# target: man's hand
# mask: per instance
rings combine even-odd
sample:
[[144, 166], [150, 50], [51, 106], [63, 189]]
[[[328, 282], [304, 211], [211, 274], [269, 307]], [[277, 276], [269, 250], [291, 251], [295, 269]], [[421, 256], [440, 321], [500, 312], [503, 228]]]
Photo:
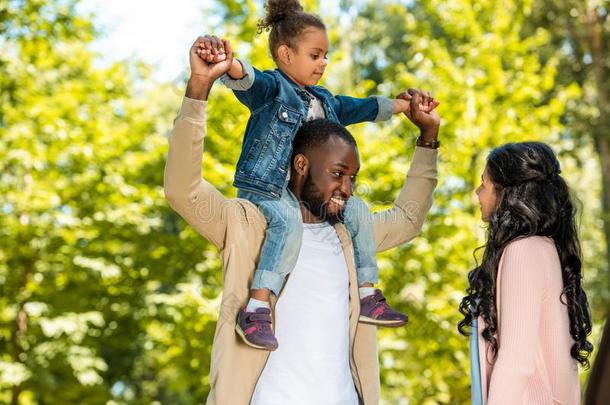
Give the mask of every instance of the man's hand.
[[228, 40], [222, 39], [222, 40], [213, 35], [206, 35], [200, 38], [197, 42], [197, 47], [196, 52], [200, 57], [200, 58], [209, 63], [218, 63], [227, 60], [227, 55], [225, 51], [225, 44], [230, 44]]
[[[393, 114], [402, 113], [408, 113], [410, 110], [410, 104], [411, 96], [408, 92], [403, 92], [396, 97], [396, 99], [392, 100], [393, 106]], [[420, 110], [425, 112], [429, 112], [435, 109], [440, 103], [432, 98], [428, 92], [427, 97], [422, 98], [422, 104], [419, 105]]]
[[405, 93], [398, 94], [397, 98], [409, 101], [410, 105], [408, 111], [404, 112], [405, 116], [419, 128], [421, 132], [421, 137], [426, 141], [432, 141], [438, 139], [438, 132], [440, 125], [440, 117], [434, 109], [440, 104], [431, 97], [430, 93], [421, 91], [416, 89], [411, 88]]
[[[205, 35], [199, 45], [196, 53], [205, 61], [209, 63], [217, 63], [226, 61], [228, 57], [225, 48], [230, 49], [231, 47], [230, 42], [225, 39], [219, 39], [215, 36], [211, 35]], [[235, 80], [242, 79], [245, 75], [245, 74], [242, 64], [237, 59], [232, 58], [231, 68], [226, 72], [230, 78]]]
[[[189, 56], [189, 60], [191, 71], [191, 76], [187, 86], [186, 97], [202, 100], [206, 100], [214, 81], [224, 74], [231, 68], [233, 61], [233, 52], [230, 43], [225, 40], [219, 40], [218, 38], [207, 35], [203, 37], [199, 37], [193, 44], [190, 49]], [[207, 47], [212, 47], [212, 40], [209, 38], [213, 38], [216, 49], [222, 44], [223, 54], [223, 60], [215, 61], [218, 57], [218, 51], [214, 54], [211, 61], [207, 60], [211, 58], [200, 56], [201, 50]]]

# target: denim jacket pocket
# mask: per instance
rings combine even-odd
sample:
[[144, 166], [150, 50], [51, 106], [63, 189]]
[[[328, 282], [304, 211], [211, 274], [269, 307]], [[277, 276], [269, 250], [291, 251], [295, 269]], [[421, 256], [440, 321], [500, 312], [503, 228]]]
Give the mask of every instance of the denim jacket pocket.
[[277, 114], [277, 117], [280, 121], [291, 124], [294, 124], [299, 122], [299, 113], [280, 104]]

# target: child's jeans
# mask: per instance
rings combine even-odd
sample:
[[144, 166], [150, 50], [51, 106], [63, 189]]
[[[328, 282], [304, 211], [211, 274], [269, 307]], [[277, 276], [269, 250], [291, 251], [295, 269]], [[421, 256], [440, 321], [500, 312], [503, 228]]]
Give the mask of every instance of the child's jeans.
[[[285, 278], [295, 267], [301, 247], [303, 228], [299, 203], [296, 197], [286, 188], [279, 200], [272, 200], [260, 194], [242, 190], [238, 190], [238, 198], [244, 198], [255, 204], [267, 219], [267, 228], [258, 264], [252, 284], [251, 289], [268, 289], [278, 296], [283, 285]], [[376, 260], [376, 248], [375, 231], [371, 213], [365, 202], [359, 198], [351, 196], [347, 203], [344, 215], [344, 224], [351, 234], [354, 248], [358, 280], [359, 286], [367, 282], [378, 283], [378, 270]]]

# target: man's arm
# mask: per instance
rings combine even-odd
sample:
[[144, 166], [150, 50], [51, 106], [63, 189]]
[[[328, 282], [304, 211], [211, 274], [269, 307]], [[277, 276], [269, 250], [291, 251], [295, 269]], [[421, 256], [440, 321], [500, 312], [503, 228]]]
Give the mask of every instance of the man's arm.
[[384, 251], [411, 240], [420, 233], [426, 215], [432, 205], [432, 195], [437, 183], [437, 171], [436, 164], [438, 151], [431, 149], [416, 147], [412, 162], [403, 187], [392, 208], [372, 214], [376, 231], [377, 251]]
[[[420, 233], [426, 215], [432, 205], [432, 195], [437, 183], [437, 149], [432, 149], [421, 147], [417, 147], [404, 185], [392, 208], [373, 215], [376, 230], [377, 250], [382, 251], [389, 249], [412, 239]], [[425, 94], [411, 89], [408, 95], [399, 95], [410, 101], [410, 109], [405, 114], [412, 122], [420, 128], [420, 140], [423, 145], [437, 140], [440, 122], [440, 118], [435, 111], [426, 112], [419, 108], [430, 101]]]
[[164, 192], [170, 206], [201, 234], [219, 248], [223, 249], [227, 223], [226, 218], [227, 200], [215, 187], [202, 178], [203, 141], [206, 134], [206, 120], [205, 113], [209, 92], [215, 80], [229, 69], [232, 58], [232, 53], [229, 45], [227, 61], [211, 64], [206, 62], [197, 55], [197, 48], [202, 38], [201, 37], [191, 46], [190, 55], [191, 76], [188, 82], [185, 98], [169, 138], [169, 148], [164, 177]]

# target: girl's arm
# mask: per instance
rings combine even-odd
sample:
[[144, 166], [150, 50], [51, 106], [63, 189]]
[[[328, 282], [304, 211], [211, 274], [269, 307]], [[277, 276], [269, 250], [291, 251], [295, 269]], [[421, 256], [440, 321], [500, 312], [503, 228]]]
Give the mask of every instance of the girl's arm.
[[[350, 96], [337, 95], [332, 98], [333, 104], [333, 108], [341, 124], [345, 126], [368, 121], [373, 122], [384, 121], [391, 118], [393, 111], [393, 101], [385, 97], [378, 96], [374, 96], [363, 98], [350, 97]], [[319, 88], [320, 91], [329, 92], [325, 89]]]
[[[391, 99], [381, 96], [375, 96], [364, 98], [357, 98], [340, 95], [334, 96], [334, 108], [341, 124], [345, 126], [356, 123], [369, 121], [376, 122], [389, 120], [393, 114], [404, 113], [409, 112], [411, 95], [406, 91], [398, 95], [396, 99]], [[440, 104], [430, 96], [426, 95], [419, 106], [421, 110], [427, 113], [435, 109]]]
[[246, 75], [246, 73], [241, 62], [238, 59], [234, 58], [231, 67], [227, 73], [226, 73], [231, 80], [239, 80], [243, 79]]
[[262, 72], [250, 65], [247, 61], [234, 59], [231, 69], [228, 73], [221, 76], [220, 81], [227, 87], [233, 91], [238, 100], [252, 111], [253, 111], [264, 105], [275, 96], [277, 89], [277, 84], [272, 75], [266, 72]]
[[[232, 90], [240, 102], [253, 111], [262, 106], [275, 95], [277, 85], [274, 78], [269, 73], [261, 72], [253, 67], [248, 62], [241, 60], [233, 59], [230, 70], [220, 77], [220, 81], [226, 86]], [[212, 35], [205, 35], [200, 42], [197, 54], [208, 63], [220, 62], [226, 59], [227, 54], [232, 51], [230, 42], [225, 39], [220, 39]]]

